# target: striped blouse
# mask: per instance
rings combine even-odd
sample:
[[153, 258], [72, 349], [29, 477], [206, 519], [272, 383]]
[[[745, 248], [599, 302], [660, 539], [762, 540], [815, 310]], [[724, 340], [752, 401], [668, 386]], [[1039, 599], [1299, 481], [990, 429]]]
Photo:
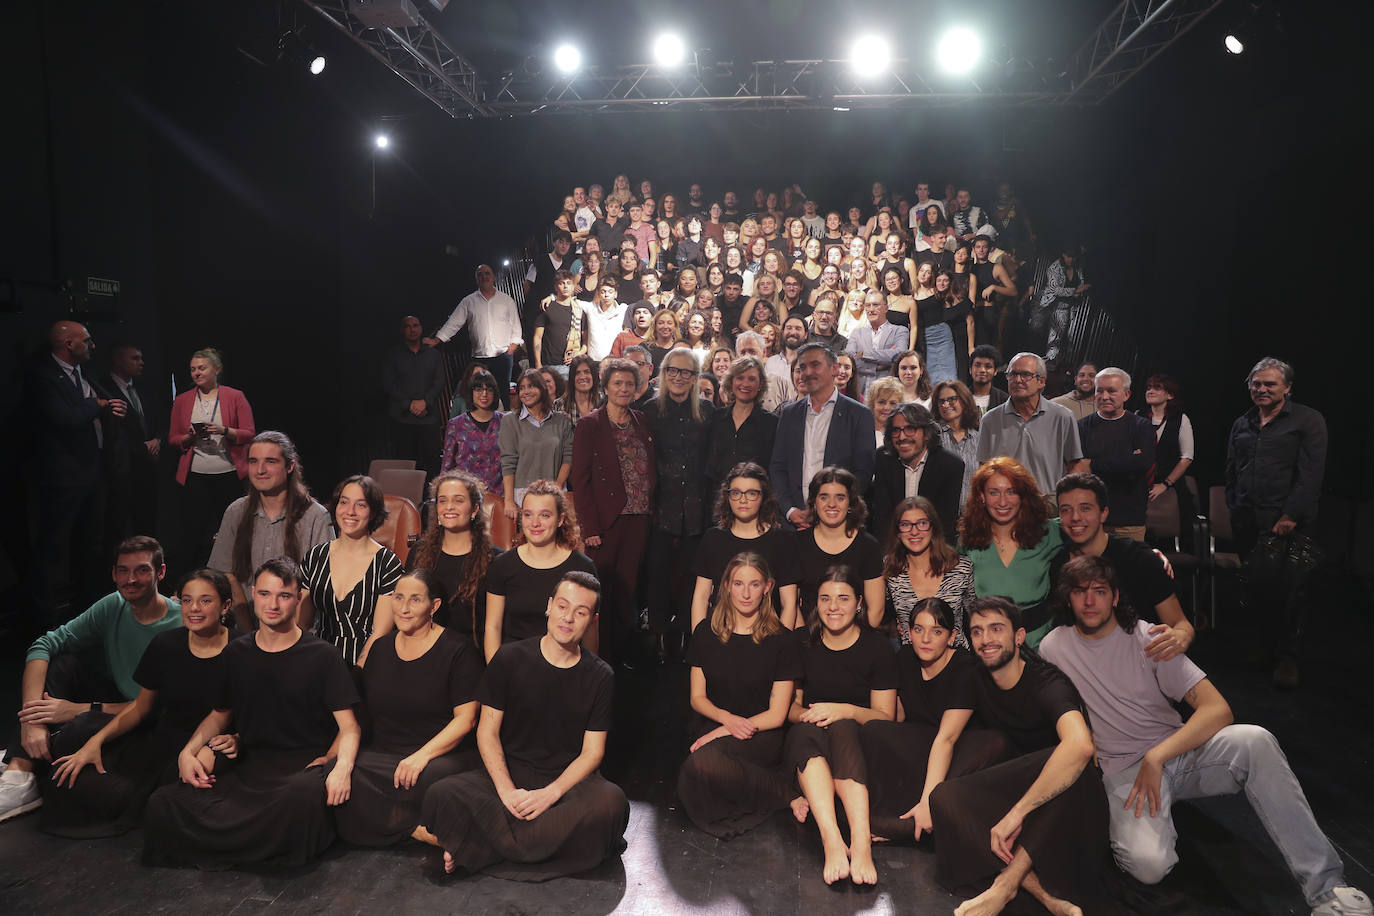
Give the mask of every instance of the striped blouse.
[[[955, 645], [964, 648], [969, 648], [964, 631], [965, 607], [975, 598], [973, 566], [967, 557], [961, 557], [954, 568], [945, 573], [935, 596], [946, 602], [955, 613]], [[886, 580], [887, 595], [895, 610], [901, 644], [910, 644], [910, 622], [912, 609], [920, 599], [914, 594], [907, 571]]]
[[331, 580], [330, 555], [330, 541], [316, 545], [308, 552], [301, 565], [304, 581], [315, 609], [314, 631], [318, 636], [339, 648], [346, 662], [353, 666], [372, 632], [375, 608], [378, 598], [393, 592], [402, 572], [402, 564], [390, 549], [383, 547], [377, 550], [363, 576], [342, 600], [338, 599]]

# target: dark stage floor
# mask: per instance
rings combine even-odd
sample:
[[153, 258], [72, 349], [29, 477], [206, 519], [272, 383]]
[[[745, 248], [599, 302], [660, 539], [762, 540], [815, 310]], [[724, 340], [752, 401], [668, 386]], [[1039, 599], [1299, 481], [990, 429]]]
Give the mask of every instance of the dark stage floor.
[[[625, 786], [633, 805], [624, 857], [582, 876], [532, 886], [483, 877], [447, 882], [439, 878], [438, 852], [417, 846], [382, 852], [335, 848], [322, 860], [298, 872], [209, 872], [144, 868], [138, 864], [141, 835], [95, 841], [65, 841], [39, 833], [33, 814], [0, 825], [0, 900], [6, 913], [227, 912], [553, 913], [948, 913], [960, 901], [934, 884], [934, 855], [910, 848], [878, 848], [876, 856], [880, 879], [876, 889], [830, 888], [822, 882], [820, 844], [813, 827], [801, 828], [783, 813], [749, 835], [725, 844], [693, 829], [675, 803], [673, 788], [677, 764], [686, 748], [679, 735], [686, 699], [686, 671], [672, 665], [648, 673], [620, 675], [616, 732], [605, 773]], [[1301, 689], [1283, 694], [1269, 687], [1268, 672], [1242, 660], [1254, 654], [1255, 637], [1234, 611], [1222, 631], [1203, 633], [1193, 653], [1233, 705], [1238, 721], [1264, 724], [1279, 737], [1322, 825], [1345, 858], [1349, 882], [1374, 891], [1374, 803], [1368, 790], [1374, 719], [1365, 658], [1371, 638], [1367, 602], [1329, 595], [1330, 618], [1314, 638]], [[1242, 797], [1177, 806], [1182, 864], [1162, 885], [1147, 889], [1122, 877], [1117, 882], [1123, 911], [1147, 914], [1283, 914], [1308, 912], [1294, 883]], [[16, 707], [17, 665], [0, 668], [2, 709]]]

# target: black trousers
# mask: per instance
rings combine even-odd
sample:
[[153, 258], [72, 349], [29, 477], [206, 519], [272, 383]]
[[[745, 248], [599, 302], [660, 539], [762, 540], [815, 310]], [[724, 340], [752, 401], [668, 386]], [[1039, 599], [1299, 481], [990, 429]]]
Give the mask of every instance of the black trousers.
[[67, 621], [109, 591], [108, 571], [114, 558], [100, 556], [103, 544], [105, 488], [101, 480], [85, 486], [41, 485], [38, 491], [38, 535], [33, 576], [34, 608], [31, 623], [36, 631], [45, 631]]
[[658, 635], [665, 632], [673, 618], [677, 618], [676, 630], [687, 632], [695, 578], [691, 567], [702, 535], [675, 535], [655, 526], [650, 534], [648, 550], [647, 580], [649, 620], [650, 629]]
[[175, 573], [179, 575], [205, 564], [208, 560], [225, 511], [233, 501], [244, 494], [244, 483], [234, 471], [222, 474], [199, 474], [192, 472], [187, 475], [187, 481], [181, 491], [181, 536], [178, 542], [170, 546], [175, 560]]
[[444, 424], [437, 422], [431, 422], [420, 424], [407, 423], [390, 419], [392, 456], [401, 459], [415, 459], [417, 469], [425, 471], [429, 481], [439, 474]]
[[[43, 690], [52, 697], [77, 702], [124, 702], [125, 698], [110, 678], [101, 670], [95, 659], [73, 654], [61, 654], [50, 659]], [[60, 732], [68, 746], [75, 743], [77, 749], [111, 720], [112, 716], [105, 713], [86, 712], [61, 725], [49, 726], [50, 746]], [[17, 730], [14, 739], [8, 746], [7, 760], [32, 759], [21, 743]]]

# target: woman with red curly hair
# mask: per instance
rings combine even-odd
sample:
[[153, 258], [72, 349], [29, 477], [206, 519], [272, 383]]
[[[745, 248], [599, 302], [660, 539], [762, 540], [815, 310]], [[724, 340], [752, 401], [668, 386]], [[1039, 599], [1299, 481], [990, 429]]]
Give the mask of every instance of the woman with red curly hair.
[[1026, 634], [1025, 644], [1034, 649], [1054, 623], [1046, 600], [1050, 591], [1050, 564], [1065, 545], [1058, 517], [1050, 519], [1047, 504], [1040, 494], [1037, 481], [1023, 465], [1008, 457], [996, 457], [984, 463], [971, 477], [968, 497], [958, 526], [961, 550], [973, 564], [975, 594], [979, 597], [993, 595], [1007, 597], [1021, 607]]

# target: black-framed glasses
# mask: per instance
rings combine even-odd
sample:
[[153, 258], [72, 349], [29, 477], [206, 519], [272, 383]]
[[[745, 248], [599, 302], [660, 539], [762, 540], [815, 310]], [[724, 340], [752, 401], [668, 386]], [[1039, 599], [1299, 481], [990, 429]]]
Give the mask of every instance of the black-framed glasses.
[[902, 533], [909, 533], [915, 531], [927, 532], [931, 529], [932, 524], [929, 518], [922, 518], [917, 520], [901, 520], [898, 524], [898, 530]]
[[937, 399], [937, 405], [942, 407], [955, 405], [961, 402], [957, 396], [951, 396], [949, 397], [941, 398]]
[[689, 379], [696, 376], [698, 373], [695, 369], [674, 367], [665, 367], [662, 372], [667, 378], [676, 380], [685, 379]]
[[1013, 370], [1007, 372], [1007, 379], [1027, 381], [1039, 377], [1039, 373], [1031, 371]]
[[914, 436], [921, 431], [921, 427], [909, 426], [893, 426], [891, 429], [891, 434], [894, 439], [900, 436]]
[[732, 488], [727, 491], [727, 495], [730, 500], [738, 502], [746, 501], [750, 502], [760, 500], [764, 492], [760, 489], [748, 490], [743, 490]]

